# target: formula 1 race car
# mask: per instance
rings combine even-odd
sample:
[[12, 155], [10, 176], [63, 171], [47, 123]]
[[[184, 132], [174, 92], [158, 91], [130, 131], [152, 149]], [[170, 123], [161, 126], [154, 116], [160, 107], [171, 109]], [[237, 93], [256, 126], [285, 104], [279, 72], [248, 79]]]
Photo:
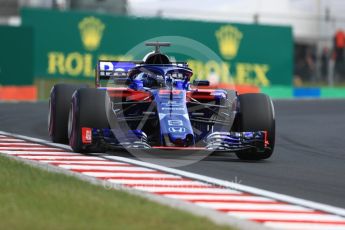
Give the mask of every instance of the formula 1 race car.
[[268, 158], [272, 155], [275, 141], [275, 121], [273, 104], [269, 97], [264, 94], [239, 94], [234, 90], [210, 89], [208, 81], [202, 80], [189, 81], [193, 73], [186, 62], [171, 62], [168, 56], [160, 52], [160, 46], [170, 46], [170, 43], [156, 42], [145, 44], [156, 47], [154, 51], [146, 55], [143, 61], [99, 61], [96, 67], [95, 88], [79, 85], [57, 84], [52, 88], [49, 103], [49, 109], [48, 128], [52, 141], [58, 143], [69, 143], [74, 152], [103, 152], [115, 149], [157, 149], [162, 151], [167, 149], [190, 150], [197, 150], [234, 152], [240, 159], [251, 160], [259, 160]]

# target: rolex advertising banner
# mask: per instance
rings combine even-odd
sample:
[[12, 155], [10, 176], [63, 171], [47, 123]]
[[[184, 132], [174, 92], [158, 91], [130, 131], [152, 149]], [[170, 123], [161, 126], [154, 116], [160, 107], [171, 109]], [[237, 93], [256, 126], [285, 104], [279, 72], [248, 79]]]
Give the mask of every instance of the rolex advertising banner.
[[[148, 40], [167, 42], [172, 42], [172, 47], [162, 48], [169, 56], [173, 56], [179, 61], [188, 61], [189, 65], [194, 71], [194, 75], [199, 79], [211, 79], [218, 83], [224, 83], [247, 84], [259, 86], [282, 85], [291, 85], [292, 77], [293, 42], [291, 28], [289, 27], [207, 22], [180, 20], [173, 20], [154, 18], [139, 18], [98, 14], [91, 14], [83, 12], [66, 12], [36, 9], [22, 9], [22, 25], [33, 27], [34, 33], [35, 63], [35, 76], [45, 78], [59, 78], [92, 79], [94, 75], [94, 68], [97, 60], [121, 60], [142, 59], [145, 53], [138, 53], [138, 44]], [[195, 56], [184, 54], [173, 50], [174, 43], [182, 42], [185, 46], [194, 47]], [[140, 46], [142, 51], [150, 51], [148, 47]]]

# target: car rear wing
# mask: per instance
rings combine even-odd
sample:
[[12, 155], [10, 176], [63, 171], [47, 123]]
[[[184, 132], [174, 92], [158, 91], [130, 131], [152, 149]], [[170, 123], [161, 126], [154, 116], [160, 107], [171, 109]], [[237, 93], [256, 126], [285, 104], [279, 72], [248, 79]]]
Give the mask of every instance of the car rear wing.
[[[99, 60], [97, 63], [95, 74], [95, 81], [96, 87], [100, 87], [100, 81], [103, 80], [109, 80], [112, 78], [117, 82], [125, 82], [128, 78], [128, 74], [130, 70], [137, 66], [144, 65], [146, 64], [142, 61], [109, 61]], [[183, 67], [188, 67], [188, 64], [185, 62], [173, 62], [172, 65], [175, 65]]]
[[108, 80], [112, 78], [117, 79], [127, 79], [128, 73], [130, 70], [136, 66], [141, 64], [141, 62], [123, 61], [107, 61], [99, 60], [96, 67], [96, 75], [95, 79], [96, 87], [100, 87], [100, 81], [103, 80]]

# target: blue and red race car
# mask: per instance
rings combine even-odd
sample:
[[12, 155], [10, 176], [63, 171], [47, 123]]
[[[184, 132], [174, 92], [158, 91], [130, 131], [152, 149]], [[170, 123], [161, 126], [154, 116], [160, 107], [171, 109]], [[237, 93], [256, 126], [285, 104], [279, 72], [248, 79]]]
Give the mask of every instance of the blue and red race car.
[[189, 81], [193, 73], [186, 62], [172, 62], [167, 55], [160, 52], [160, 46], [169, 46], [169, 43], [156, 42], [146, 44], [155, 47], [155, 51], [146, 55], [143, 61], [122, 62], [118, 61], [98, 61], [96, 69], [95, 88], [79, 85], [57, 84], [52, 88], [49, 104], [49, 120], [48, 130], [53, 142], [62, 143], [69, 143], [74, 152], [104, 152], [110, 150], [122, 148], [127, 149], [157, 149], [162, 151], [167, 149], [192, 150], [202, 150], [214, 152], [224, 151], [233, 152], [241, 159], [250, 160], [259, 160], [269, 158], [273, 153], [275, 138], [275, 121], [273, 103], [266, 94], [238, 94], [235, 90], [209, 89], [209, 82], [199, 80]]

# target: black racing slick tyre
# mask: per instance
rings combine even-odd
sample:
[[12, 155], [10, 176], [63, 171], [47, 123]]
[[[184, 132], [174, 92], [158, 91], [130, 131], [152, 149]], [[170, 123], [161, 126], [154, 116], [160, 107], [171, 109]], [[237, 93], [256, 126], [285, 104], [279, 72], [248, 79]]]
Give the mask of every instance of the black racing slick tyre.
[[106, 113], [105, 103], [106, 97], [106, 91], [96, 89], [88, 88], [86, 89], [80, 89], [76, 91], [73, 95], [69, 115], [68, 127], [69, 137], [69, 144], [73, 151], [81, 153], [99, 152], [103, 152], [106, 150], [92, 139], [92, 143], [83, 143], [82, 134], [82, 128], [95, 128], [100, 129], [109, 127], [107, 118]]
[[237, 152], [236, 154], [239, 159], [246, 160], [261, 160], [269, 158], [273, 153], [275, 142], [275, 117], [273, 104], [271, 100], [267, 95], [263, 94], [243, 94], [239, 96], [239, 105], [240, 109], [239, 114], [238, 124], [241, 132], [267, 131], [268, 146], [266, 147], [264, 152], [260, 152], [256, 150], [252, 150]]
[[79, 85], [61, 84], [57, 84], [52, 87], [50, 94], [49, 104], [48, 121], [48, 131], [52, 141], [55, 143], [68, 143], [68, 117], [71, 99], [74, 92], [79, 88], [84, 88], [88, 85]]

